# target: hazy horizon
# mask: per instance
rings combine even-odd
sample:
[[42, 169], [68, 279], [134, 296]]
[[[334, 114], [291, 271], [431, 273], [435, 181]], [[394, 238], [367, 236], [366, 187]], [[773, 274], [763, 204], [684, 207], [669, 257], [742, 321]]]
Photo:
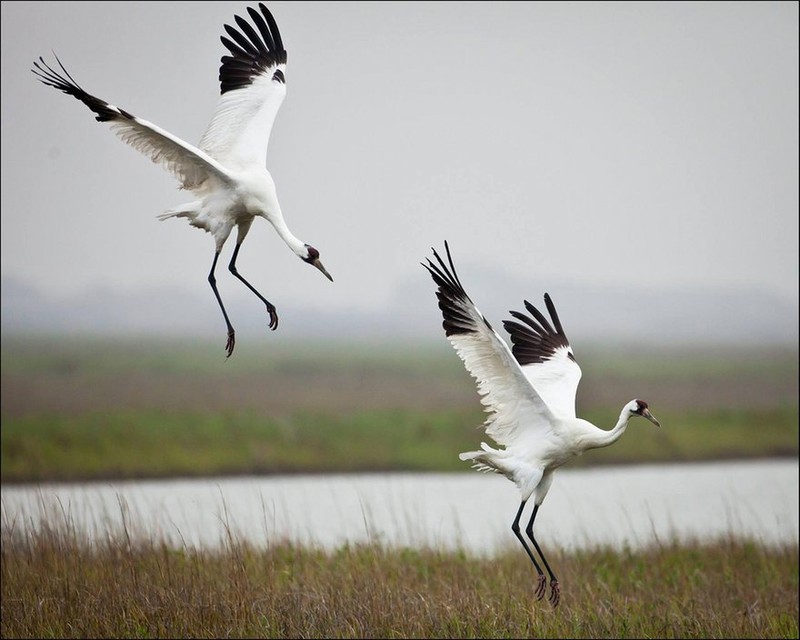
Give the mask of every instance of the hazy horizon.
[[[750, 289], [734, 289], [588, 286], [569, 282], [528, 282], [497, 270], [483, 270], [467, 262], [461, 277], [470, 281], [469, 293], [495, 329], [507, 340], [502, 321], [510, 318], [509, 309], [524, 310], [523, 300], [529, 300], [543, 310], [542, 295], [547, 290], [556, 304], [563, 326], [575, 349], [606, 344], [647, 345], [655, 349], [671, 346], [721, 347], [798, 345], [798, 307], [784, 298]], [[2, 329], [4, 337], [29, 335], [148, 336], [218, 340], [222, 349], [225, 328], [215, 302], [199, 284], [195, 289], [179, 286], [131, 288], [124, 290], [99, 288], [62, 296], [48, 296], [18, 280], [3, 278]], [[386, 343], [389, 351], [399, 343], [446, 343], [433, 285], [423, 268], [418, 275], [393, 288], [393, 302], [381, 310], [318, 310], [300, 301], [281, 305], [283, 318], [277, 332], [269, 331], [264, 307], [247, 292], [230, 286], [225, 289], [228, 310], [242, 344], [259, 348], [293, 340], [312, 343], [359, 342]]]
[[[239, 270], [277, 306], [283, 322], [273, 338], [292, 333], [297, 314], [358, 320], [403, 313], [402, 297], [412, 290], [421, 307], [407, 317], [424, 334], [440, 331], [432, 283], [419, 264], [447, 239], [467, 290], [497, 325], [503, 312], [554, 287], [579, 292], [608, 290], [639, 296], [641, 308], [654, 304], [647, 292], [720, 292], [719, 306], [698, 319], [694, 308], [673, 309], [672, 323], [710, 322], [745, 309], [757, 327], [759, 312], [795, 315], [767, 321], [795, 331], [798, 296], [798, 4], [790, 3], [269, 2], [288, 52], [287, 95], [273, 130], [268, 161], [287, 222], [296, 235], [319, 248], [333, 284], [295, 258], [265, 222], [256, 221], [241, 254]], [[82, 300], [98, 291], [114, 292], [119, 316], [126, 312], [125, 296], [166, 289], [199, 301], [202, 326], [224, 338], [222, 322], [206, 278], [213, 253], [212, 238], [180, 221], [156, 222], [155, 215], [186, 199], [168, 173], [125, 145], [76, 100], [38, 83], [30, 70], [33, 59], [57, 55], [83, 88], [196, 144], [216, 104], [222, 28], [254, 2], [175, 3], [2, 2], [2, 281], [20, 283], [50, 300]], [[232, 319], [238, 330], [262, 322], [262, 309], [224, 269], [218, 269], [219, 289], [232, 306], [242, 303]], [[614, 314], [601, 299], [563, 300], [566, 326]], [[503, 292], [503, 299], [484, 306], [490, 288]], [[780, 301], [748, 310], [749, 298]], [[11, 304], [3, 286], [3, 325]], [[655, 322], [646, 312], [632, 323]]]

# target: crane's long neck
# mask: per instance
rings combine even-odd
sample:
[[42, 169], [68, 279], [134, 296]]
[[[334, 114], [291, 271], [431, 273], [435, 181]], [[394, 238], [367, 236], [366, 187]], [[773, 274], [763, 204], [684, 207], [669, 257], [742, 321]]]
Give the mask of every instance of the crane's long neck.
[[265, 216], [274, 227], [279, 236], [280, 236], [293, 252], [302, 257], [305, 255], [305, 243], [292, 234], [285, 222], [282, 215], [279, 213], [276, 215]]
[[615, 426], [611, 430], [596, 429], [586, 440], [586, 449], [600, 448], [608, 446], [616, 442], [622, 436], [626, 429], [630, 418], [630, 413], [625, 406], [620, 414], [619, 418]]

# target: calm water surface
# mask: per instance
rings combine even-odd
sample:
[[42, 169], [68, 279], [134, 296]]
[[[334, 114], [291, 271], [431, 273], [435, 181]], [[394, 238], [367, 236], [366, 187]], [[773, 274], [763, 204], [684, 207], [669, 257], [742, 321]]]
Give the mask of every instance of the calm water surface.
[[[214, 547], [224, 543], [229, 535], [263, 546], [286, 540], [331, 548], [347, 543], [379, 541], [395, 545], [462, 549], [485, 554], [517, 543], [509, 529], [519, 503], [517, 487], [500, 475], [471, 472], [444, 474], [411, 473], [258, 477], [223, 479], [2, 486], [2, 527], [5, 533], [39, 527], [44, 517], [50, 522], [68, 522], [89, 540], [126, 528], [131, 534], [181, 545]], [[535, 523], [539, 543], [569, 549], [601, 545], [637, 547], [674, 538], [687, 541], [733, 535], [771, 544], [798, 542], [798, 460], [761, 461], [612, 467], [583, 470], [560, 469]]]

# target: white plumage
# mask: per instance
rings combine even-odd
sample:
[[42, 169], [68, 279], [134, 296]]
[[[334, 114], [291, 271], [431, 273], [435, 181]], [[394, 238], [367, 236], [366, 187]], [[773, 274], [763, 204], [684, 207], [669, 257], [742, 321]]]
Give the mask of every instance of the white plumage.
[[234, 16], [239, 30], [228, 25], [224, 27], [230, 38], [222, 36], [221, 41], [231, 54], [222, 57], [219, 73], [221, 92], [214, 115], [198, 146], [194, 146], [153, 124], [87, 93], [75, 81], [56, 57], [61, 73], [55, 70], [40, 58], [32, 70], [42, 82], [80, 100], [96, 114], [96, 120], [109, 123], [112, 130], [122, 140], [171, 172], [185, 189], [193, 193], [195, 199], [158, 216], [163, 220], [174, 217], [187, 218], [191, 225], [209, 232], [215, 240], [215, 253], [208, 279], [226, 322], [228, 336], [225, 349], [229, 358], [235, 346], [235, 333], [216, 286], [215, 269], [221, 251], [233, 228], [237, 227], [237, 240], [229, 266], [231, 273], [246, 285], [265, 305], [270, 317], [269, 326], [274, 330], [278, 324], [277, 309], [235, 269], [238, 252], [256, 216], [266, 218], [294, 253], [332, 279], [320, 261], [318, 250], [294, 236], [286, 224], [279, 204], [273, 179], [265, 166], [268, 143], [273, 124], [286, 92], [286, 54], [276, 22], [267, 8], [259, 3], [260, 12], [248, 7], [248, 12], [255, 27], [239, 16]]
[[501, 473], [517, 485], [521, 495], [521, 503], [511, 528], [524, 547], [539, 576], [535, 595], [541, 600], [546, 590], [546, 576], [520, 532], [519, 521], [526, 503], [533, 496], [534, 506], [526, 532], [549, 574], [551, 588], [550, 601], [556, 607], [561, 597], [559, 584], [533, 534], [533, 524], [537, 513], [551, 485], [555, 469], [587, 450], [610, 445], [623, 434], [631, 417], [641, 416], [660, 426], [650, 412], [646, 401], [635, 399], [624, 406], [615, 427], [606, 431], [576, 416], [575, 401], [581, 371], [549, 295], [545, 293], [544, 300], [553, 325], [530, 302], [524, 302], [529, 315], [514, 311], [510, 312], [514, 319], [505, 321], [504, 326], [512, 339], [512, 349], [496, 332], [467, 295], [457, 275], [446, 241], [447, 265], [434, 249], [435, 262], [423, 263], [435, 282], [446, 335], [476, 382], [481, 401], [489, 415], [484, 424], [485, 433], [503, 448], [497, 449], [484, 442], [479, 450], [461, 453], [460, 459], [469, 461], [479, 470]]

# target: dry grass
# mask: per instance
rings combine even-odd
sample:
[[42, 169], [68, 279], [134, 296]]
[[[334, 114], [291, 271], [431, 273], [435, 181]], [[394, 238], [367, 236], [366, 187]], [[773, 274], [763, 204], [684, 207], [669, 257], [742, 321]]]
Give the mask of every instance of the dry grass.
[[689, 637], [742, 638], [798, 637], [798, 547], [771, 549], [729, 540], [703, 546], [662, 545], [642, 552], [598, 550], [552, 555], [559, 567], [563, 601], [557, 609], [535, 598], [532, 567], [516, 548], [493, 558], [476, 558], [460, 553], [386, 548], [378, 545], [345, 547], [331, 553], [282, 543], [263, 550], [230, 539], [223, 550], [174, 549], [156, 540], [134, 544], [126, 533], [111, 535], [91, 548], [81, 543], [68, 524], [34, 533], [4, 529], [2, 552], [2, 637], [249, 637], [294, 638], [350, 637], [357, 638], [456, 637], [684, 638]]

